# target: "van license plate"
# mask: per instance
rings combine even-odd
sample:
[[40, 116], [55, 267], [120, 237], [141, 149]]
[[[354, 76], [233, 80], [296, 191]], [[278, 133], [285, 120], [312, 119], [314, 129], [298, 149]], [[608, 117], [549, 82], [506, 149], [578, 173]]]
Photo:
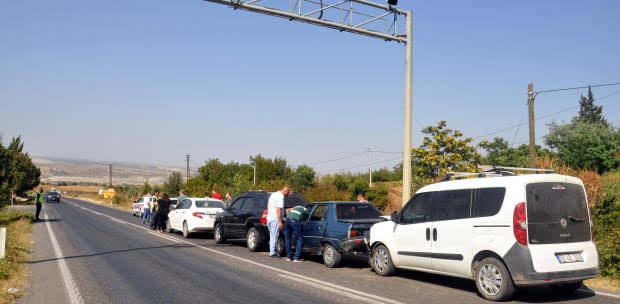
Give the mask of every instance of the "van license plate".
[[556, 257], [561, 264], [568, 263], [582, 262], [584, 261], [580, 253], [573, 253], [571, 254], [556, 254]]

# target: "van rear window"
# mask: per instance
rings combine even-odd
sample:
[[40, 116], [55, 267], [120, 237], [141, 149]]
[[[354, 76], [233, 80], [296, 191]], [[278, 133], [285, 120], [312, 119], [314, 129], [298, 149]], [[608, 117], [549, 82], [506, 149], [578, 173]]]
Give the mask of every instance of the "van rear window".
[[578, 242], [590, 241], [590, 227], [586, 196], [583, 187], [580, 185], [568, 183], [556, 183], [548, 182], [546, 183], [534, 183], [526, 185], [527, 201], [528, 235], [530, 243], [535, 244]]

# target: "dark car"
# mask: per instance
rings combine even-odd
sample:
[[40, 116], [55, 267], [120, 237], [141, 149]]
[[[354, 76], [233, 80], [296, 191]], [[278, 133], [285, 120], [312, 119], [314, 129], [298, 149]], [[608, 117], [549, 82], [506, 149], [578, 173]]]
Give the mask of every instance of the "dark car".
[[[249, 191], [240, 195], [222, 212], [218, 214], [216, 220], [214, 228], [214, 238], [217, 244], [223, 244], [229, 239], [247, 239], [247, 246], [250, 251], [257, 251], [265, 247], [269, 239], [269, 235], [265, 220], [268, 200], [271, 193], [264, 191]], [[284, 208], [291, 208], [300, 205], [304, 206], [310, 203], [298, 192], [291, 192], [284, 200]]]
[[[366, 237], [372, 225], [385, 220], [379, 210], [370, 203], [352, 202], [320, 202], [309, 205], [310, 215], [307, 220], [303, 225], [303, 236], [304, 240], [302, 252], [318, 255], [322, 255], [324, 264], [330, 268], [339, 266], [343, 255], [348, 255], [367, 254], [368, 249], [366, 243]], [[292, 247], [294, 247], [295, 242], [291, 241]], [[283, 239], [278, 242], [284, 243]], [[281, 256], [285, 252], [280, 252]]]
[[60, 201], [60, 195], [58, 192], [52, 191], [50, 192], [48, 192], [46, 196], [46, 200], [48, 203], [51, 202], [55, 202], [59, 203]]

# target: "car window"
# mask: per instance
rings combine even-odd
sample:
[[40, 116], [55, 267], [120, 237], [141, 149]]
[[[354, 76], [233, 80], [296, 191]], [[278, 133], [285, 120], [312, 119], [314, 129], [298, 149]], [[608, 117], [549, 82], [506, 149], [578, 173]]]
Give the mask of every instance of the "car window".
[[309, 221], [323, 221], [323, 216], [324, 218], [327, 209], [327, 205], [317, 205], [313, 211], [311, 215], [308, 220]]
[[432, 192], [426, 192], [417, 194], [408, 202], [401, 212], [400, 217], [400, 224], [410, 224], [421, 223], [429, 221], [432, 219]]
[[247, 201], [245, 197], [241, 197], [243, 198], [238, 198], [233, 202], [231, 206], [231, 210], [238, 210], [242, 209], [245, 202]]
[[483, 217], [496, 215], [500, 210], [505, 196], [506, 190], [505, 188], [484, 188], [482, 189], [477, 189], [476, 192], [477, 193], [474, 214], [474, 216], [479, 217]]
[[187, 199], [185, 199], [180, 203], [176, 209], [188, 209], [190, 208], [192, 203], [191, 200]]
[[470, 217], [471, 205], [471, 200], [472, 190], [469, 189], [465, 190], [461, 190], [439, 191], [434, 195], [436, 212], [436, 220], [446, 220], [461, 219]]
[[224, 204], [221, 202], [217, 201], [203, 200], [199, 200], [201, 201], [196, 201], [196, 207], [199, 208], [224, 208]]
[[143, 198], [142, 197], [135, 203], [142, 203], [143, 202]]
[[359, 219], [366, 219], [379, 218], [383, 214], [378, 210], [371, 204], [366, 203], [356, 204], [346, 203], [348, 204], [338, 204], [336, 207], [336, 212], [337, 218], [342, 220]]

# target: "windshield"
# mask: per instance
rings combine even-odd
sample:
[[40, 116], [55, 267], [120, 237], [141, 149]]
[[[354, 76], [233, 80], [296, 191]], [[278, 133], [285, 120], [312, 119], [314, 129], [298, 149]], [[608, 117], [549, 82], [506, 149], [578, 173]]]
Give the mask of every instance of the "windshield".
[[196, 201], [196, 207], [199, 208], [224, 208], [224, 204], [222, 202], [216, 201], [200, 200], [202, 201]]
[[336, 207], [336, 211], [338, 219], [348, 220], [357, 219], [365, 219], [378, 218], [382, 216], [381, 212], [372, 205], [368, 203], [362, 203], [360, 204], [338, 204]]

